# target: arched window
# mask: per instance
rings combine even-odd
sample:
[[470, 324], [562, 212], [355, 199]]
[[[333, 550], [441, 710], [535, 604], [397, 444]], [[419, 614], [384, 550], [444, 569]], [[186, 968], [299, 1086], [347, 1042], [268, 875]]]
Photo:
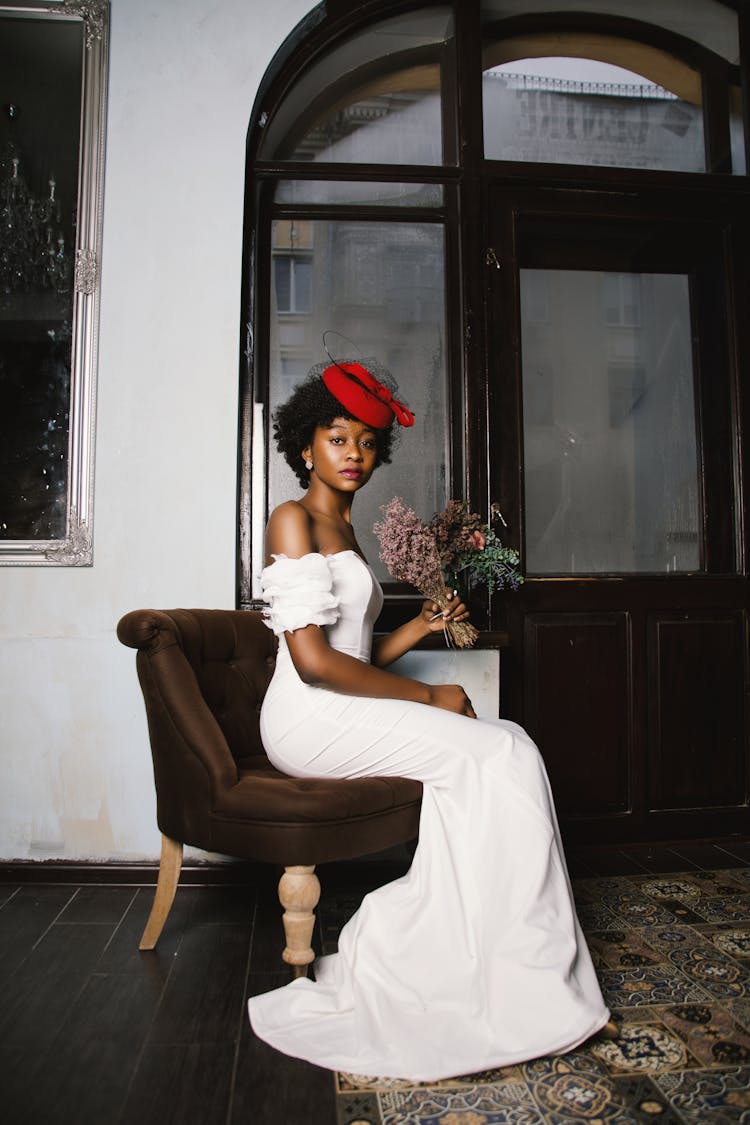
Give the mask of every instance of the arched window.
[[[269, 416], [311, 365], [325, 359], [321, 336], [333, 328], [391, 369], [418, 420], [391, 468], [380, 469], [379, 488], [363, 498], [357, 513], [364, 547], [378, 566], [375, 542], [368, 534], [381, 502], [397, 492], [425, 516], [460, 494], [484, 512], [495, 498], [515, 516], [507, 534], [534, 560], [534, 545], [524, 543], [524, 483], [510, 485], [499, 456], [519, 427], [521, 403], [514, 400], [515, 418], [497, 418], [510, 368], [497, 376], [498, 328], [488, 271], [511, 269], [523, 301], [528, 351], [554, 279], [505, 261], [497, 252], [492, 213], [502, 187], [523, 182], [607, 191], [626, 183], [630, 192], [683, 188], [702, 176], [709, 196], [727, 176], [745, 175], [738, 16], [732, 5], [718, 0], [654, 0], [633, 18], [630, 0], [482, 0], [405, 6], [381, 1], [356, 6], [330, 4], [314, 9], [279, 51], [258, 95], [248, 134], [240, 516], [240, 603], [251, 604], [262, 559], [262, 530], [268, 509], [298, 490], [293, 474], [269, 452]], [[650, 299], [639, 274], [607, 269], [592, 283], [606, 288], [609, 316], [634, 316], [634, 302]], [[623, 369], [610, 372], [613, 417], [625, 410], [646, 376], [626, 358]], [[536, 384], [526, 376], [526, 421], [554, 416], [552, 393], [542, 377]], [[544, 505], [537, 504], [525, 526], [538, 541], [546, 529]], [[558, 557], [539, 564], [558, 572]], [[560, 453], [554, 479], [566, 466]], [[616, 551], [601, 564], [612, 570]], [[684, 303], [676, 289], [667, 302]], [[636, 565], [625, 551], [624, 570]], [[526, 428], [532, 459], [535, 438]], [[700, 552], [683, 564], [694, 568]]]

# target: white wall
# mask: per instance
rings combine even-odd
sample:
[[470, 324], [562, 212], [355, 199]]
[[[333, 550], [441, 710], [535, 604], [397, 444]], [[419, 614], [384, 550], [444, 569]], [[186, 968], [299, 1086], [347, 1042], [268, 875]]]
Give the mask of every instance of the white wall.
[[[312, 5], [306, 0], [112, 0], [98, 395], [93, 568], [4, 567], [0, 577], [0, 858], [132, 860], [157, 857], [159, 845], [145, 717], [134, 669], [134, 653], [118, 644], [114, 630], [121, 614], [138, 607], [202, 606], [231, 607], [234, 601], [237, 404], [243, 190], [246, 129], [259, 80], [281, 42]], [[457, 656], [428, 660], [433, 679], [464, 679], [476, 706], [489, 714], [497, 711], [497, 667], [493, 658], [475, 652], [456, 670]]]

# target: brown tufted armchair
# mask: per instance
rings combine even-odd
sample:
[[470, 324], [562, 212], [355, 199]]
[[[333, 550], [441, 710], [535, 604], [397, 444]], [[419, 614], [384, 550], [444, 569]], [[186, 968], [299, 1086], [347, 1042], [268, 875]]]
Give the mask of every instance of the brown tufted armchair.
[[122, 643], [137, 650], [137, 670], [146, 705], [157, 797], [157, 821], [162, 834], [162, 853], [155, 899], [139, 948], [154, 949], [170, 911], [181, 872], [183, 844], [251, 860], [284, 865], [279, 890], [286, 942], [283, 958], [300, 976], [312, 960], [311, 937], [320, 888], [314, 869], [319, 862], [352, 858], [412, 840], [417, 837], [422, 788], [419, 782], [403, 778], [297, 779], [281, 774], [268, 762], [259, 735], [259, 710], [274, 667], [276, 640], [256, 611], [183, 609], [162, 611], [144, 609], [127, 613], [118, 623], [117, 634]]

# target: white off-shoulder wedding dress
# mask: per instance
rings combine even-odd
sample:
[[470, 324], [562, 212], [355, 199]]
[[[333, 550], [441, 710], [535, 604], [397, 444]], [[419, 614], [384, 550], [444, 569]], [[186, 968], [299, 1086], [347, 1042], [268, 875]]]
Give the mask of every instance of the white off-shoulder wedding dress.
[[367, 895], [340, 935], [338, 953], [315, 961], [315, 981], [303, 978], [248, 1001], [255, 1033], [281, 1051], [331, 1069], [417, 1080], [435, 1080], [567, 1051], [603, 1027], [609, 1017], [576, 915], [547, 777], [539, 752], [523, 729], [510, 721], [472, 719], [418, 703], [345, 695], [303, 683], [295, 670], [283, 633], [313, 623], [326, 627], [329, 644], [363, 662], [369, 661], [373, 626], [382, 605], [382, 592], [369, 567], [355, 551], [331, 555], [309, 554], [298, 560], [280, 556], [262, 573], [264, 596], [269, 605], [268, 623], [280, 637], [276, 669], [261, 712], [261, 735], [270, 760], [285, 773], [302, 777], [408, 776], [424, 783], [418, 847], [408, 874]]

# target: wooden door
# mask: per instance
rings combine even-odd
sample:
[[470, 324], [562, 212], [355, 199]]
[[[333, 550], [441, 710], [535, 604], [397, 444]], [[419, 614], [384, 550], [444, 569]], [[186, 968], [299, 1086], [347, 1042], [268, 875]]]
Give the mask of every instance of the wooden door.
[[624, 841], [722, 835], [748, 830], [747, 580], [745, 571], [742, 426], [743, 396], [742, 247], [748, 245], [739, 207], [710, 215], [703, 201], [681, 194], [679, 205], [668, 198], [550, 190], [504, 191], [496, 185], [488, 199], [488, 241], [501, 268], [487, 269], [488, 368], [490, 375], [489, 441], [497, 469], [490, 486], [521, 549], [528, 578], [519, 594], [502, 598], [495, 615], [510, 630], [511, 646], [503, 658], [503, 713], [522, 722], [539, 741], [569, 841]]

